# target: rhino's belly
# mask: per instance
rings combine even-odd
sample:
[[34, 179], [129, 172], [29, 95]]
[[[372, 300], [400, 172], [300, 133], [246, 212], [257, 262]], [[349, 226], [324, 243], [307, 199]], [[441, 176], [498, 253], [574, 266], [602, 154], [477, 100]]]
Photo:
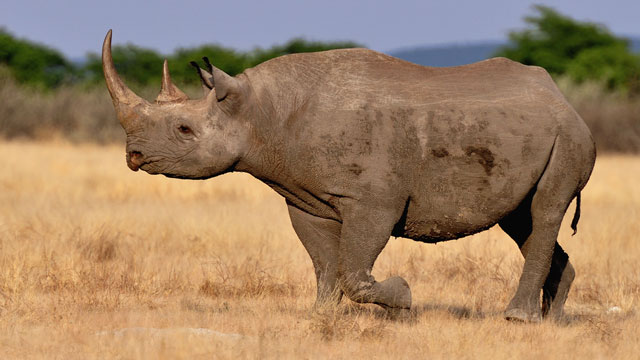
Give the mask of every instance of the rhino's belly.
[[541, 156], [534, 160], [524, 161], [520, 152], [514, 152], [518, 155], [504, 155], [494, 151], [490, 161], [479, 151], [463, 153], [456, 157], [453, 151], [449, 151], [449, 158], [432, 160], [424, 168], [423, 176], [415, 180], [408, 206], [402, 219], [396, 226], [394, 235], [427, 242], [435, 242], [463, 237], [486, 229], [494, 225], [519, 205], [532, 190], [541, 176], [548, 158], [548, 151], [541, 151]]
[[397, 224], [393, 235], [426, 242], [435, 242], [459, 238], [485, 230], [496, 224], [501, 219], [516, 208], [526, 195], [527, 191], [522, 191], [516, 196], [511, 196], [498, 199], [491, 199], [489, 194], [460, 188], [459, 193], [452, 193], [448, 195], [438, 194], [430, 197], [429, 201], [423, 202], [418, 202], [410, 200], [405, 217]]
[[497, 223], [499, 219], [493, 219], [490, 221], [464, 221], [464, 219], [448, 218], [436, 218], [432, 219], [415, 219], [407, 220], [398, 231], [394, 231], [393, 236], [408, 238], [418, 241], [432, 243], [461, 238], [488, 229]]

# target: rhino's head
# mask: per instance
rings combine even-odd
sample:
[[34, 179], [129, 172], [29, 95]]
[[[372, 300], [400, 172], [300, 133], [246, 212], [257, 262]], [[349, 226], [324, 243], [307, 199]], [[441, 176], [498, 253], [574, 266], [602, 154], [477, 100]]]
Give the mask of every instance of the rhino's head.
[[135, 171], [141, 169], [151, 174], [163, 174], [170, 177], [201, 179], [214, 176], [232, 169], [247, 150], [250, 128], [246, 119], [247, 100], [248, 94], [246, 80], [241, 77], [234, 78], [211, 66], [208, 73], [199, 69], [206, 95], [200, 100], [191, 100], [171, 82], [166, 59], [164, 64], [161, 91], [153, 104], [138, 96], [124, 84], [116, 72], [111, 53], [111, 29], [107, 34], [103, 45], [102, 56], [104, 76], [119, 120], [127, 134], [126, 157], [129, 168]]

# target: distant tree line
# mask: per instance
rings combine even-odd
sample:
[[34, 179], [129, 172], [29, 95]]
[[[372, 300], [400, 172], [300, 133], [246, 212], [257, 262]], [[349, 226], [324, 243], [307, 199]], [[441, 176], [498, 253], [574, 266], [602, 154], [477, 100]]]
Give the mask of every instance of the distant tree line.
[[[113, 46], [112, 55], [119, 74], [133, 87], [157, 86], [161, 80], [162, 64], [165, 58], [169, 61], [172, 78], [177, 84], [199, 85], [199, 78], [189, 62], [194, 60], [201, 62], [202, 56], [207, 56], [215, 66], [232, 75], [240, 73], [245, 69], [275, 57], [287, 54], [320, 51], [341, 48], [362, 47], [354, 42], [319, 42], [296, 38], [283, 45], [277, 45], [267, 49], [258, 48], [251, 51], [243, 52], [213, 44], [208, 44], [193, 48], [180, 48], [168, 55], [163, 55], [151, 49], [141, 47], [131, 44]], [[101, 54], [90, 53], [83, 64], [74, 64], [57, 51], [44, 45], [17, 38], [4, 29], [0, 29], [0, 65], [4, 65], [18, 82], [46, 89], [51, 89], [68, 84], [95, 84], [103, 82]]]
[[[200, 81], [194, 69], [189, 63], [194, 60], [202, 64], [201, 58], [205, 56], [209, 58], [215, 66], [231, 75], [236, 75], [249, 68], [268, 60], [283, 55], [297, 53], [320, 51], [341, 48], [351, 48], [361, 46], [353, 42], [315, 42], [297, 38], [290, 41], [283, 45], [274, 46], [268, 49], [259, 48], [252, 51], [242, 52], [218, 45], [208, 44], [193, 48], [179, 48], [171, 54], [164, 57], [152, 50], [139, 47], [134, 45], [114, 46], [112, 53], [114, 61], [120, 74], [127, 79], [139, 85], [160, 84], [163, 59], [168, 58], [172, 79], [179, 84], [199, 85]], [[91, 81], [102, 81], [101, 57], [97, 54], [90, 54], [85, 67], [87, 73], [85, 77]]]
[[549, 7], [539, 5], [534, 7], [538, 14], [524, 18], [529, 27], [525, 30], [511, 32], [509, 36], [510, 44], [499, 51], [495, 56], [504, 56], [524, 64], [541, 66], [554, 75], [566, 75], [576, 82], [594, 81], [600, 82], [610, 90], [621, 90], [636, 94], [640, 93], [640, 55], [631, 52], [628, 40], [615, 36], [604, 26], [588, 22], [579, 22], [561, 14]]
[[[640, 55], [632, 53], [627, 39], [615, 36], [603, 26], [593, 23], [576, 21], [545, 6], [535, 6], [536, 15], [524, 18], [528, 28], [510, 33], [510, 44], [499, 51], [495, 56], [504, 56], [524, 64], [541, 66], [554, 75], [565, 75], [577, 83], [588, 81], [598, 82], [611, 90], [619, 90], [633, 94], [640, 94]], [[293, 39], [283, 45], [243, 52], [215, 44], [208, 44], [192, 48], [180, 48], [165, 56], [153, 50], [130, 44], [113, 46], [113, 56], [117, 69], [131, 87], [158, 86], [161, 76], [163, 58], [169, 59], [172, 76], [175, 82], [181, 85], [197, 85], [199, 80], [189, 62], [193, 60], [200, 61], [203, 56], [209, 57], [216, 66], [233, 76], [247, 68], [281, 55], [361, 46], [353, 42], [315, 42], [302, 39]], [[78, 65], [71, 62], [59, 52], [46, 46], [16, 38], [7, 31], [0, 28], [0, 67], [4, 66], [18, 82], [49, 90], [67, 84], [98, 84], [103, 81], [100, 54], [90, 53], [86, 62]]]

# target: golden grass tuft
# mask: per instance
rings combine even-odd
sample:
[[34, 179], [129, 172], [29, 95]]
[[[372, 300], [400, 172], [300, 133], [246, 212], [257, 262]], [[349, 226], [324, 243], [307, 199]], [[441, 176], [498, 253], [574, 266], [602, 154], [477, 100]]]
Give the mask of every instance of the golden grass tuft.
[[292, 297], [298, 295], [298, 288], [289, 282], [280, 281], [269, 274], [268, 269], [262, 268], [262, 263], [260, 259], [249, 258], [244, 260], [241, 264], [235, 265], [230, 265], [222, 259], [216, 259], [202, 264], [205, 279], [199, 289], [200, 293], [209, 297], [216, 298], [265, 297], [263, 296], [285, 297]]
[[291, 228], [284, 201], [269, 188], [244, 174], [232, 174], [205, 181], [179, 181], [127, 170], [122, 147], [52, 143], [0, 142], [0, 313], [0, 358], [160, 358], [472, 358], [476, 359], [551, 358], [636, 358], [640, 351], [640, 281], [638, 235], [640, 231], [640, 158], [629, 156], [600, 156], [590, 182], [583, 193], [582, 214], [578, 234], [572, 238], [568, 223], [562, 227], [559, 240], [570, 256], [578, 273], [567, 302], [564, 323], [520, 324], [504, 321], [501, 314], [515, 290], [523, 261], [515, 244], [497, 228], [456, 241], [430, 245], [392, 237], [374, 267], [373, 275], [380, 279], [395, 275], [404, 276], [412, 287], [414, 306], [407, 320], [389, 320], [378, 306], [356, 304], [345, 299], [339, 307], [311, 311], [315, 296], [315, 281], [310, 259]]

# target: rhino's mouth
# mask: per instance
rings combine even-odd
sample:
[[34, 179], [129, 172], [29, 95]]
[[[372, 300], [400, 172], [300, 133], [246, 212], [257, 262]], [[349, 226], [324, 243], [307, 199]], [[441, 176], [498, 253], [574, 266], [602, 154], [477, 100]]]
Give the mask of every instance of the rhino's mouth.
[[142, 165], [135, 164], [131, 162], [127, 162], [127, 165], [132, 171], [137, 172], [141, 166]]
[[161, 170], [159, 170], [157, 166], [154, 166], [154, 162], [152, 161], [147, 161], [149, 162], [145, 162], [138, 167], [140, 169], [148, 173], [153, 175], [162, 173], [161, 172]]
[[156, 168], [158, 167], [153, 164], [157, 162], [155, 161], [149, 160], [137, 161], [133, 160], [133, 161], [128, 159], [127, 164], [127, 165], [132, 171], [137, 172], [138, 170], [142, 170], [150, 174], [155, 174], [159, 173], [158, 169]]
[[155, 156], [143, 156], [142, 152], [136, 151], [128, 151], [126, 158], [127, 165], [131, 170], [135, 172], [141, 169], [142, 170], [150, 174], [157, 174], [161, 172], [161, 170], [157, 163], [162, 159]]

